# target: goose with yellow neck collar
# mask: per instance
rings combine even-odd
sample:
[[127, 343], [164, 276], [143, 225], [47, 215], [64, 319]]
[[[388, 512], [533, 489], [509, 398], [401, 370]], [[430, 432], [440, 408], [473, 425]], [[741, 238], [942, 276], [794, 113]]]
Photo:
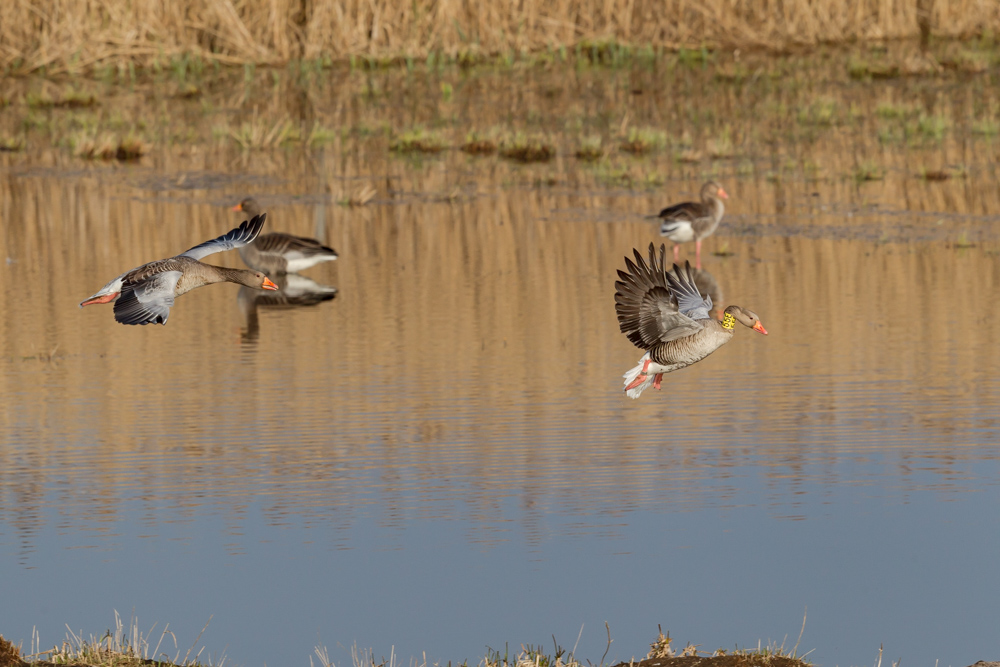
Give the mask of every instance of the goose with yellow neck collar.
[[638, 347], [646, 352], [637, 365], [624, 375], [626, 396], [637, 399], [649, 385], [659, 390], [663, 374], [682, 369], [703, 359], [732, 339], [737, 322], [762, 334], [767, 332], [754, 312], [733, 304], [726, 308], [721, 322], [709, 316], [713, 306], [711, 297], [702, 297], [695, 283], [690, 263], [667, 270], [665, 263], [665, 246], [661, 245], [658, 253], [650, 243], [648, 264], [638, 250], [634, 250], [635, 262], [626, 256], [626, 271], [619, 270], [615, 296], [616, 312], [621, 331]]

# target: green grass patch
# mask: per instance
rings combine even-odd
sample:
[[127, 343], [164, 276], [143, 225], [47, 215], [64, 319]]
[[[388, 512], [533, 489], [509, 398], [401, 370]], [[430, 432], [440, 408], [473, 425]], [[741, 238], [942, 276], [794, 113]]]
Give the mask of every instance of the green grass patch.
[[548, 136], [537, 134], [531, 135], [517, 132], [502, 139], [499, 146], [500, 155], [506, 158], [526, 163], [548, 161], [556, 155], [556, 147]]
[[889, 102], [884, 102], [877, 105], [875, 113], [877, 117], [888, 120], [909, 117], [916, 114], [918, 111], [913, 105], [907, 104], [896, 104]]
[[833, 98], [822, 98], [815, 100], [806, 107], [800, 110], [798, 117], [799, 122], [803, 124], [817, 126], [828, 127], [837, 123], [838, 119], [838, 103]]
[[938, 142], [942, 140], [950, 125], [949, 121], [943, 116], [937, 115], [931, 116], [922, 114], [915, 122], [911, 123], [906, 126], [906, 135], [908, 139]]
[[25, 102], [29, 109], [49, 109], [54, 107], [55, 103], [54, 99], [46, 93], [42, 92], [32, 92], [27, 93], [25, 96]]
[[1000, 133], [1000, 122], [993, 118], [985, 118], [978, 120], [972, 122], [971, 129], [973, 134], [981, 135], [991, 137], [995, 136]]
[[390, 144], [390, 150], [401, 153], [437, 153], [447, 148], [446, 142], [439, 133], [421, 127], [417, 127], [405, 131], [395, 137]]
[[313, 125], [307, 138], [307, 144], [311, 147], [316, 147], [328, 144], [334, 142], [340, 134], [338, 130], [317, 123]]
[[26, 144], [23, 137], [18, 137], [0, 136], [0, 152], [19, 152], [24, 150]]
[[853, 177], [856, 183], [860, 183], [868, 181], [882, 180], [885, 175], [885, 170], [880, 167], [872, 161], [863, 161], [856, 166], [853, 173]]
[[707, 140], [706, 147], [709, 156], [713, 159], [722, 159], [734, 157], [736, 153], [734, 142], [732, 136], [732, 128], [728, 125], [724, 125], [720, 133], [717, 137]]
[[667, 137], [666, 132], [655, 128], [643, 127], [638, 128], [634, 127], [628, 130], [624, 139], [620, 145], [621, 150], [635, 154], [643, 154], [655, 151], [661, 150], [667, 145]]
[[500, 133], [498, 129], [494, 127], [486, 131], [478, 131], [474, 130], [467, 133], [464, 141], [460, 147], [462, 151], [472, 155], [486, 155], [494, 153], [498, 150]]
[[579, 140], [575, 154], [578, 159], [589, 161], [595, 161], [604, 157], [605, 153], [603, 139], [599, 134], [584, 136]]

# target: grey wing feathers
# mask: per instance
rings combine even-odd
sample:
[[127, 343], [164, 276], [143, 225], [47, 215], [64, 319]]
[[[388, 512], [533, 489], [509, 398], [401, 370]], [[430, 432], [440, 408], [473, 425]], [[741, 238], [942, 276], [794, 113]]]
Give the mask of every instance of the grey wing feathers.
[[136, 295], [136, 285], [125, 285], [122, 290], [120, 295], [114, 305], [114, 314], [117, 321], [123, 324], [135, 325], [156, 324], [165, 324], [168, 318], [170, 308], [173, 304], [173, 296], [159, 300], [142, 303]]
[[622, 332], [640, 349], [648, 349], [657, 343], [669, 341], [696, 333], [704, 326], [680, 310], [677, 296], [672, 290], [669, 281], [672, 277], [665, 270], [665, 246], [661, 245], [658, 258], [654, 245], [650, 244], [648, 265], [638, 250], [634, 250], [636, 263], [625, 257], [627, 271], [617, 271], [621, 281], [616, 281], [616, 312]]
[[686, 261], [683, 268], [674, 263], [672, 271], [665, 274], [670, 290], [676, 298], [678, 311], [694, 320], [700, 320], [709, 319], [712, 306], [711, 297], [703, 298], [701, 295], [695, 282], [690, 263]]
[[212, 254], [241, 247], [254, 241], [263, 227], [267, 213], [263, 213], [243, 222], [240, 226], [221, 236], [198, 245], [184, 252], [179, 256], [185, 256], [197, 260]]
[[181, 271], [164, 271], [138, 281], [125, 283], [114, 306], [115, 319], [120, 323], [133, 325], [158, 324], [165, 324], [174, 301], [174, 293], [178, 282], [182, 275]]

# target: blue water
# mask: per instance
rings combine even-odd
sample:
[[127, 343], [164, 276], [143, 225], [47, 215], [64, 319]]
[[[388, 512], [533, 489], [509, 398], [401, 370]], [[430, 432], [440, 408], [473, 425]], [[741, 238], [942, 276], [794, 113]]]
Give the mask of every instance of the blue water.
[[868, 478], [868, 469], [894, 463], [876, 455], [862, 465], [844, 457], [822, 471], [848, 482], [795, 490], [795, 484], [768, 479], [752, 456], [746, 459], [738, 491], [722, 482], [707, 490], [705, 508], [679, 507], [654, 489], [634, 506], [578, 511], [553, 499], [531, 508], [514, 495], [498, 500], [487, 528], [468, 518], [422, 518], [407, 509], [417, 493], [381, 494], [347, 526], [339, 525], [335, 511], [318, 518], [273, 516], [274, 503], [249, 497], [238, 513], [214, 512], [179, 521], [172, 510], [150, 510], [137, 498], [123, 503], [116, 519], [85, 535], [51, 508], [40, 519], [60, 528], [31, 535], [29, 550], [12, 525], [4, 524], [5, 598], [2, 621], [6, 637], [30, 637], [32, 625], [44, 628], [43, 647], [62, 639], [59, 622], [99, 634], [115, 610], [138, 617], [140, 627], [168, 622], [185, 650], [211, 616], [211, 622], [200, 643], [237, 664], [305, 664], [313, 646], [327, 646], [336, 664], [350, 664], [350, 644], [372, 648], [377, 655], [477, 662], [487, 650], [528, 643], [573, 648], [582, 627], [576, 655], [598, 662], [606, 649], [606, 621], [612, 632], [608, 661], [641, 656], [661, 623], [679, 643], [696, 643], [706, 650], [773, 642], [793, 647], [806, 614], [799, 651], [823, 666], [873, 663], [881, 644], [889, 657], [911, 664], [965, 665], [997, 653], [1000, 536], [998, 460], [959, 462], [952, 475], [963, 480], [961, 489], [942, 489], [936, 472]]

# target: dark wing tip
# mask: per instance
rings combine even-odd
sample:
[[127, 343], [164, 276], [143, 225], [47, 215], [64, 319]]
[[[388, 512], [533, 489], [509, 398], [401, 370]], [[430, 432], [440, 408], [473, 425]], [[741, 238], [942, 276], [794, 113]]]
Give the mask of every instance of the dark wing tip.
[[114, 306], [114, 317], [119, 323], [129, 325], [165, 324], [170, 313], [153, 313], [142, 304], [137, 298], [134, 289], [126, 285]]
[[260, 233], [266, 220], [266, 213], [262, 213], [241, 224], [241, 233], [238, 237], [248, 243], [252, 242]]

